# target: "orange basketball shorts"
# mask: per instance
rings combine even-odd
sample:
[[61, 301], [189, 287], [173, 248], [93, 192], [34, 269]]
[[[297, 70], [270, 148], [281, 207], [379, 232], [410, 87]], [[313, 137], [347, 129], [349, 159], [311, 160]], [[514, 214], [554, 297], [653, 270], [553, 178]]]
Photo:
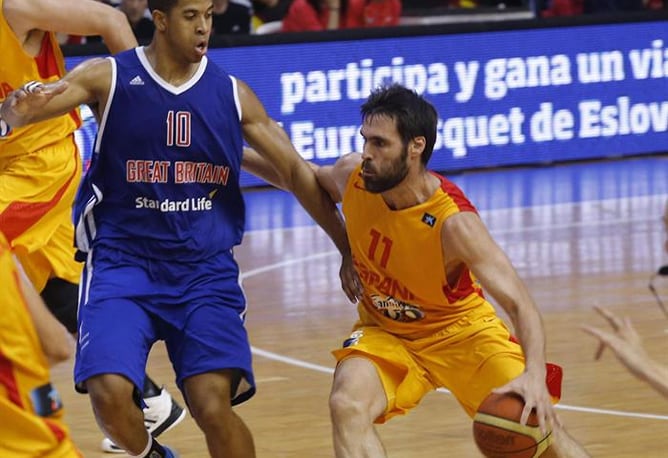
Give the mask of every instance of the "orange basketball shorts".
[[80, 277], [81, 265], [74, 260], [73, 233], [74, 229], [71, 220], [72, 205], [81, 177], [81, 161], [73, 134], [43, 149], [23, 155], [0, 159], [0, 231], [4, 233], [20, 260], [26, 272], [38, 291], [42, 290], [50, 277], [55, 276], [77, 284]]
[[522, 373], [525, 367], [523, 352], [519, 344], [510, 340], [510, 332], [501, 319], [488, 311], [483, 312], [475, 310], [439, 332], [423, 338], [412, 340], [399, 337], [376, 326], [363, 326], [358, 323], [344, 348], [332, 351], [338, 362], [356, 356], [367, 358], [375, 365], [386, 394], [387, 406], [385, 413], [376, 419], [376, 423], [383, 423], [393, 416], [403, 414], [416, 406], [427, 393], [441, 387], [449, 389], [469, 416], [473, 417], [477, 408], [492, 389], [502, 386]]

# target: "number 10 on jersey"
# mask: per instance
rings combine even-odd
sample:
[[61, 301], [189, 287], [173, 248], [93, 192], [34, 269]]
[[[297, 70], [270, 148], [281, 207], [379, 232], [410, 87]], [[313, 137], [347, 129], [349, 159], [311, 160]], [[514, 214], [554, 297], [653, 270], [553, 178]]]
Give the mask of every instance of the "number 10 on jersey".
[[191, 113], [187, 111], [177, 111], [169, 110], [167, 114], [166, 125], [166, 146], [188, 147], [191, 143]]

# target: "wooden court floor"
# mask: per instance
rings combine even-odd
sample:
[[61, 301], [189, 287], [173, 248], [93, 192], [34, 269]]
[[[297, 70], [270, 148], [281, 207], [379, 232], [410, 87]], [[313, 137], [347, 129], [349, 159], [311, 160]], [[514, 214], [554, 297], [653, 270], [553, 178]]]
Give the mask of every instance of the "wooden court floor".
[[[482, 210], [481, 215], [530, 288], [542, 312], [546, 329], [548, 359], [563, 365], [565, 376], [559, 414], [569, 430], [596, 457], [630, 458], [641, 457], [668, 457], [664, 441], [668, 434], [668, 401], [628, 374], [609, 352], [597, 363], [593, 359], [596, 348], [594, 340], [578, 328], [583, 323], [604, 324], [591, 307], [598, 304], [632, 318], [652, 357], [668, 365], [668, 321], [647, 288], [651, 273], [668, 260], [663, 251], [664, 231], [660, 218], [668, 194], [664, 193], [516, 208]], [[237, 251], [249, 305], [247, 323], [255, 353], [254, 364], [258, 386], [258, 395], [237, 409], [254, 434], [259, 458], [333, 457], [327, 403], [334, 361], [329, 351], [339, 345], [347, 335], [355, 316], [355, 308], [340, 291], [338, 277], [339, 257], [322, 231], [314, 225], [250, 231]], [[472, 441], [470, 422], [448, 392], [433, 392], [413, 412], [378, 428], [391, 458], [480, 457]], [[98, 451], [101, 438], [86, 396], [75, 394], [71, 383], [72, 362], [55, 367], [53, 379], [63, 395], [73, 436], [87, 457], [111, 456]], [[163, 442], [174, 446], [185, 458], [208, 457], [203, 436], [189, 416], [180, 425], [162, 436]], [[163, 345], [157, 343], [150, 357], [149, 373], [180, 399]], [[656, 279], [655, 286], [668, 303], [668, 277]]]

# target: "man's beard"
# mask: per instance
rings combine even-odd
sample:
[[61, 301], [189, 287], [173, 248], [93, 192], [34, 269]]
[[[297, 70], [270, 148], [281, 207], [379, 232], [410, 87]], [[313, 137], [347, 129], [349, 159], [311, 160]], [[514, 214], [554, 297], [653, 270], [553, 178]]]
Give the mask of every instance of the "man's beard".
[[[408, 154], [407, 148], [404, 148], [402, 154], [395, 160], [391, 163], [387, 171], [381, 174], [379, 170], [373, 169], [374, 175], [370, 176], [363, 176], [364, 185], [366, 190], [372, 193], [381, 193], [392, 189], [404, 180], [408, 173], [408, 166], [406, 161]], [[364, 170], [365, 164], [364, 162], [361, 169]]]

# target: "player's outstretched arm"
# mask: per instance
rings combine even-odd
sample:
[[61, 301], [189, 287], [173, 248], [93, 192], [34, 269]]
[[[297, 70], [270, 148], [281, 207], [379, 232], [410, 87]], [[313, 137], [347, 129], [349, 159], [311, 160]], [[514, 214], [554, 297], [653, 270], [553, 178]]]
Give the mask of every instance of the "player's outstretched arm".
[[341, 272], [342, 285], [345, 293], [351, 301], [355, 301], [362, 294], [359, 280], [352, 264], [352, 257], [342, 217], [335, 204], [327, 193], [319, 184], [314, 171], [294, 148], [287, 134], [279, 124], [268, 116], [262, 104], [252, 90], [242, 81], [238, 80], [238, 88], [242, 111], [242, 127], [245, 138], [249, 145], [270, 163], [276, 173], [275, 177], [281, 188], [292, 191], [305, 209], [330, 237], [342, 255], [343, 261]]
[[[608, 321], [614, 332], [609, 332], [593, 326], [582, 326], [583, 330], [597, 338], [600, 344], [611, 349], [622, 364], [637, 378], [646, 382], [663, 396], [668, 397], [668, 368], [651, 359], [643, 347], [641, 339], [628, 317], [620, 318], [608, 310], [600, 307], [594, 308]], [[602, 352], [600, 351], [596, 354], [598, 359]]]
[[286, 187], [278, 173], [270, 162], [264, 157], [252, 148], [244, 147], [241, 166], [243, 170], [256, 176], [279, 189], [286, 190]]
[[101, 35], [106, 45], [113, 54], [136, 46], [137, 42], [125, 14], [119, 10], [100, 2], [93, 0], [4, 0], [3, 9], [4, 15], [19, 40], [23, 42], [28, 38], [28, 34], [35, 29], [84, 36]]
[[81, 63], [59, 81], [52, 83], [44, 84], [36, 82], [27, 82], [20, 88], [8, 94], [0, 109], [0, 118], [12, 127], [19, 127], [62, 115], [78, 107], [82, 104], [97, 104], [100, 111], [104, 110], [111, 82], [111, 64], [108, 59], [96, 58]]

